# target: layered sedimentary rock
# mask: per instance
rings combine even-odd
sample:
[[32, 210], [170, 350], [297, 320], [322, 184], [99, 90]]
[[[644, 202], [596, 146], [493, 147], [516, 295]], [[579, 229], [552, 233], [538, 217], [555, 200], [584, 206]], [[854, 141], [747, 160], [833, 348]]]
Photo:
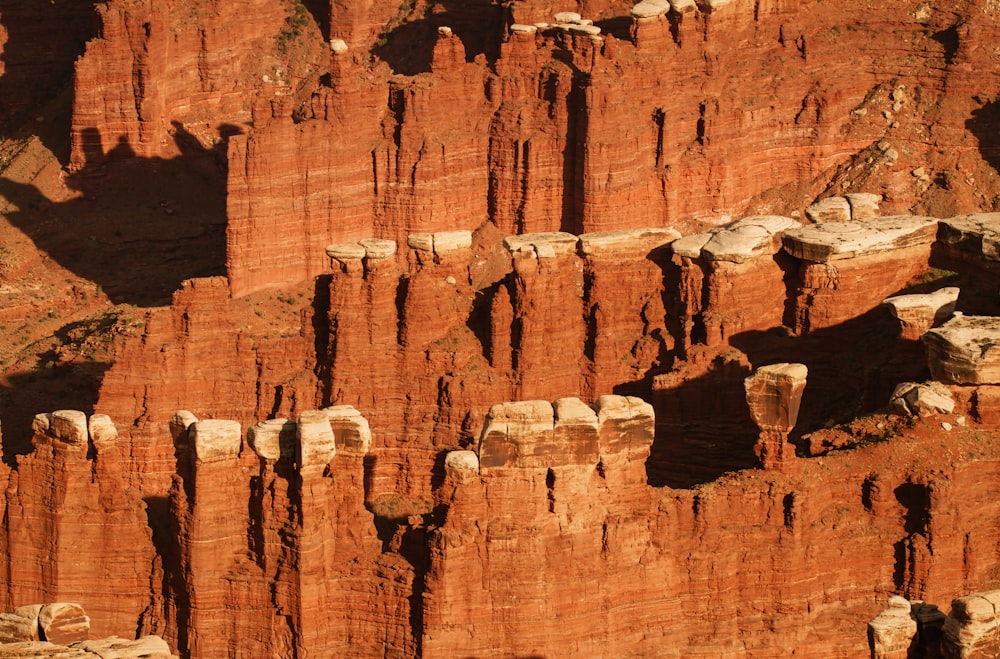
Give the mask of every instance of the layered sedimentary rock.
[[917, 633], [917, 622], [911, 615], [911, 604], [906, 599], [898, 596], [889, 597], [888, 606], [868, 624], [869, 643], [872, 650], [872, 659], [906, 659], [911, 656], [911, 646]]
[[1000, 322], [996, 317], [966, 316], [958, 313], [947, 323], [924, 334], [922, 339], [927, 348], [929, 367], [934, 378], [942, 382], [957, 384], [997, 384], [1000, 380], [1000, 370], [997, 363], [1000, 353], [996, 348], [1000, 341]]
[[1000, 642], [997, 637], [998, 626], [1000, 622], [997, 618], [997, 604], [1000, 594], [996, 590], [961, 597], [952, 601], [951, 611], [945, 621], [942, 630], [942, 655], [948, 659], [956, 659], [960, 657], [988, 656], [997, 653], [1000, 648]]
[[[137, 618], [150, 602], [150, 568], [156, 551], [151, 541], [145, 504], [139, 491], [131, 486], [121, 466], [129, 452], [128, 443], [115, 441], [108, 418], [72, 410], [62, 410], [35, 416], [32, 454], [20, 456], [5, 485], [3, 572], [7, 575], [2, 592], [8, 611], [26, 601], [79, 602], [71, 605], [52, 604], [32, 612], [47, 639], [59, 643], [87, 638], [88, 622], [80, 605], [93, 617], [89, 628], [96, 637], [135, 627]], [[128, 551], [108, 551], [108, 547], [128, 547]]]
[[762, 432], [754, 449], [765, 469], [779, 468], [792, 457], [792, 447], [786, 445], [788, 435], [796, 424], [808, 370], [804, 364], [781, 363], [762, 367], [744, 381], [750, 416]]
[[785, 250], [801, 261], [799, 278], [802, 283], [796, 306], [796, 328], [802, 331], [812, 331], [833, 326], [877, 306], [886, 296], [899, 290], [916, 275], [926, 271], [937, 232], [937, 222], [934, 218], [911, 216], [896, 216], [813, 225], [786, 231], [784, 235]]
[[915, 294], [890, 297], [882, 302], [890, 309], [890, 313], [900, 321], [901, 337], [905, 339], [919, 339], [921, 335], [935, 325], [947, 320], [954, 311], [961, 290], [955, 287], [947, 287], [927, 294]]

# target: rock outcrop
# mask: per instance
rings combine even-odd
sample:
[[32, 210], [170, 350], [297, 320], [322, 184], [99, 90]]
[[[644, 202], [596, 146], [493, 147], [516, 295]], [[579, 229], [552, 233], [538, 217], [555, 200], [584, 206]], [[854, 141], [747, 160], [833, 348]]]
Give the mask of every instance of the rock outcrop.
[[965, 316], [957, 312], [952, 319], [940, 327], [928, 331], [922, 337], [928, 353], [928, 364], [934, 379], [947, 384], [1000, 384], [1000, 321], [995, 317]]
[[779, 468], [794, 455], [792, 447], [787, 445], [787, 438], [796, 423], [808, 372], [804, 364], [781, 363], [761, 367], [750, 377], [745, 380], [746, 398], [753, 421], [762, 431], [754, 450], [765, 469]]

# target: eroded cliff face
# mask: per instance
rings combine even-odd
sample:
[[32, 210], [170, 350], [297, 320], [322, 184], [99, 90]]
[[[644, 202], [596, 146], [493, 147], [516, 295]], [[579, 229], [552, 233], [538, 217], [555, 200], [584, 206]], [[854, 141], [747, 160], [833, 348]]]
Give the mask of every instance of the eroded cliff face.
[[[6, 607], [60, 598], [78, 601], [111, 631], [162, 635], [181, 656], [382, 656], [861, 655], [866, 626], [891, 594], [935, 602], [997, 585], [998, 514], [990, 486], [999, 464], [993, 445], [1000, 399], [988, 343], [996, 307], [996, 213], [997, 192], [993, 155], [996, 7], [962, 3], [946, 11], [915, 1], [870, 8], [807, 2], [492, 3], [139, 3], [114, 0], [100, 6], [101, 32], [77, 62], [69, 182], [84, 204], [102, 192], [83, 183], [92, 174], [176, 172], [169, 163], [226, 163], [226, 275], [186, 278], [167, 306], [132, 311], [86, 396], [87, 413], [60, 410], [35, 418], [34, 438], [5, 436], [2, 554]], [[952, 405], [914, 420], [882, 414], [897, 385], [934, 378]], [[904, 316], [888, 298], [947, 287], [958, 317], [921, 344], [917, 335], [948, 318], [936, 308]], [[41, 197], [4, 183], [5, 217], [49, 219]], [[167, 217], [165, 234], [192, 235], [171, 203], [149, 196], [140, 203]], [[135, 240], [119, 224], [89, 242]], [[40, 256], [18, 275], [53, 267]], [[777, 364], [787, 386], [764, 382]]]

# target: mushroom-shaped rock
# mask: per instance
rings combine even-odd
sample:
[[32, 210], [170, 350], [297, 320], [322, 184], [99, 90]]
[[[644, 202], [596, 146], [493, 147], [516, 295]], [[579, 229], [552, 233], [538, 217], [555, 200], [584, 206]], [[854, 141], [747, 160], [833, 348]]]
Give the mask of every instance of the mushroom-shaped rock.
[[890, 399], [890, 410], [902, 415], [926, 417], [937, 414], [950, 414], [954, 409], [955, 403], [950, 390], [940, 382], [930, 381], [922, 384], [911, 382], [900, 383], [895, 389]]
[[365, 251], [365, 258], [372, 260], [378, 260], [388, 258], [394, 255], [398, 246], [395, 241], [384, 239], [370, 238], [362, 240], [358, 243]]
[[51, 413], [49, 431], [52, 436], [65, 443], [73, 445], [86, 445], [88, 440], [87, 416], [81, 411], [75, 410], [58, 410]]
[[631, 9], [631, 16], [638, 18], [652, 18], [663, 14], [670, 10], [670, 3], [665, 0], [642, 0]]
[[680, 233], [671, 228], [645, 228], [643, 229], [628, 229], [586, 233], [579, 236], [578, 241], [579, 252], [584, 255], [601, 254], [640, 254], [645, 255], [657, 248], [670, 243], [680, 237]]
[[259, 422], [248, 428], [247, 437], [249, 445], [260, 457], [270, 461], [276, 461], [281, 458], [294, 456], [296, 441], [296, 423], [282, 417]]
[[336, 438], [337, 448], [341, 454], [359, 456], [363, 456], [368, 453], [371, 445], [372, 437], [368, 421], [353, 406], [347, 405], [330, 406], [324, 410], [328, 415], [329, 422]]
[[851, 219], [851, 209], [847, 198], [836, 196], [823, 199], [812, 204], [805, 209], [806, 217], [812, 222], [817, 223], [841, 221], [847, 221]]
[[326, 252], [329, 257], [343, 264], [347, 264], [353, 261], [359, 261], [366, 257], [367, 252], [366, 248], [357, 243], [346, 243], [342, 244], [337, 244], [326, 246]]
[[747, 402], [753, 421], [762, 430], [789, 433], [795, 425], [809, 369], [804, 364], [794, 363], [779, 363], [761, 367], [744, 381]]
[[951, 316], [955, 309], [960, 293], [960, 289], [956, 287], [946, 287], [930, 293], [894, 296], [886, 299], [883, 303], [900, 323], [902, 339], [917, 339], [925, 332], [935, 325], [944, 321]]
[[890, 250], [931, 244], [935, 241], [938, 219], [919, 216], [889, 216], [885, 217], [810, 225], [787, 230], [783, 236], [783, 248], [793, 256], [804, 260], [823, 263]]
[[793, 218], [780, 216], [751, 216], [712, 231], [710, 237], [701, 247], [701, 255], [708, 260], [743, 263], [759, 256], [775, 254], [781, 247], [775, 242], [785, 230], [801, 226]]
[[953, 318], [940, 327], [929, 330], [923, 334], [922, 339], [927, 349], [928, 363], [933, 379], [948, 384], [1000, 384], [1000, 317], [984, 316], [965, 316], [957, 312]]
[[459, 483], [463, 483], [468, 482], [479, 476], [479, 459], [476, 453], [470, 450], [459, 450], [457, 451], [451, 451], [446, 455], [444, 465], [446, 476], [451, 479]]
[[238, 456], [242, 442], [241, 427], [238, 421], [214, 419], [196, 421], [190, 428], [190, 442], [193, 446], [196, 463], [206, 463], [234, 459]]
[[61, 645], [67, 645], [74, 642], [87, 640], [90, 629], [90, 620], [81, 605], [74, 603], [61, 602], [44, 605], [39, 612], [38, 620], [40, 635], [44, 640]]
[[100, 414], [93, 414], [88, 421], [88, 432], [95, 449], [99, 452], [113, 446], [118, 438], [118, 432], [112, 420], [108, 415]]
[[998, 635], [1000, 624], [997, 611], [1000, 606], [1000, 591], [995, 590], [958, 598], [952, 601], [951, 610], [942, 627], [942, 640], [941, 647], [942, 655], [948, 659], [995, 656], [1000, 650]]
[[300, 468], [321, 467], [328, 465], [336, 455], [336, 446], [334, 434], [329, 421], [328, 412], [316, 410], [303, 411], [299, 416], [297, 425], [298, 443], [298, 453], [297, 458]]
[[882, 200], [882, 196], [874, 193], [849, 193], [844, 195], [849, 205], [851, 219], [864, 219], [880, 216], [880, 209], [879, 205]]
[[917, 632], [917, 622], [911, 614], [911, 606], [909, 601], [899, 596], [891, 596], [885, 609], [869, 622], [868, 629], [869, 644], [872, 659], [906, 659]]

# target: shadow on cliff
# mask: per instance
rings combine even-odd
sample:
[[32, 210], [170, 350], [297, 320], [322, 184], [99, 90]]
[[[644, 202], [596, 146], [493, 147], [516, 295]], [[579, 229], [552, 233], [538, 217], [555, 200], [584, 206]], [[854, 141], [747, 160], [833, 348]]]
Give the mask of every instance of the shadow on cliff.
[[[506, 19], [506, 10], [489, 0], [439, 0], [428, 4], [421, 14], [414, 11], [402, 12], [386, 25], [371, 52], [376, 58], [386, 62], [396, 74], [413, 75], [430, 71], [434, 47], [437, 40], [437, 32], [440, 27], [449, 27], [462, 43], [465, 50], [467, 62], [473, 62], [479, 54], [485, 55], [488, 62], [493, 62], [499, 54], [500, 43], [498, 37], [503, 31], [503, 24]], [[409, 6], [405, 2], [401, 9]]]
[[[7, 219], [26, 234], [44, 256], [100, 287], [112, 302], [149, 306], [168, 305], [172, 292], [187, 278], [225, 274], [226, 171], [224, 139], [214, 149], [204, 149], [177, 124], [173, 136], [181, 155], [170, 159], [137, 157], [124, 139], [108, 153], [87, 153], [87, 167], [65, 176], [66, 201], [52, 201], [34, 186], [0, 178], [0, 194], [18, 209], [7, 214]], [[84, 133], [84, 144], [101, 144], [95, 128]], [[221, 136], [233, 135], [235, 127], [219, 126]]]
[[32, 420], [37, 413], [67, 409], [84, 411], [88, 416], [93, 413], [100, 385], [110, 364], [96, 361], [84, 361], [54, 366], [50, 361], [37, 370], [8, 376], [0, 387], [0, 428], [2, 432], [3, 461], [10, 466], [16, 465], [16, 456], [29, 453], [33, 450], [32, 440]]
[[68, 155], [66, 137], [69, 133], [74, 62], [84, 51], [86, 42], [97, 35], [100, 22], [94, 8], [98, 0], [80, 0], [73, 2], [28, 2], [24, 0], [0, 0], [0, 31], [6, 32], [6, 40], [0, 47], [0, 133], [0, 139], [19, 136], [19, 127], [25, 122], [64, 163]]
[[1000, 172], [1000, 98], [983, 103], [982, 107], [972, 112], [972, 116], [965, 122], [966, 127], [978, 140], [980, 154], [996, 171]]

